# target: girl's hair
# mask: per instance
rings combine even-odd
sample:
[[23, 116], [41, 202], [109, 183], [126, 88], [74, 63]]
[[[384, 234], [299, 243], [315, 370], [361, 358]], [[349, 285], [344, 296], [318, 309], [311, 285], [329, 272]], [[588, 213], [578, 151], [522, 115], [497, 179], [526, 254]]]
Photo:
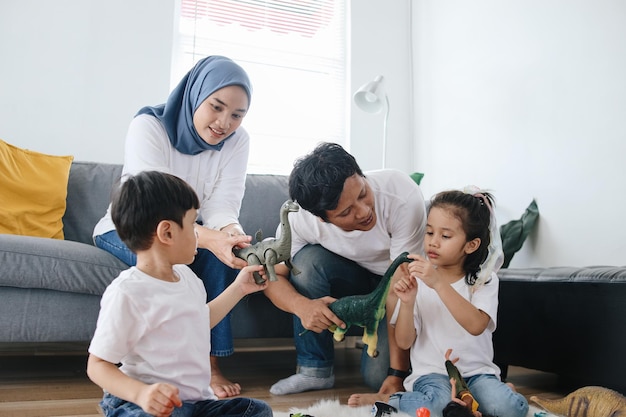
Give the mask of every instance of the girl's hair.
[[480, 245], [478, 249], [472, 253], [466, 256], [463, 265], [463, 269], [466, 275], [465, 280], [468, 285], [474, 285], [482, 264], [487, 257], [489, 252], [488, 248], [490, 243], [490, 230], [491, 210], [494, 206], [494, 197], [489, 193], [485, 192], [481, 192], [474, 194], [469, 194], [462, 191], [453, 190], [439, 193], [432, 198], [430, 205], [429, 212], [434, 206], [449, 211], [460, 220], [463, 229], [466, 235], [466, 241], [468, 242], [476, 238], [480, 238]]
[[111, 215], [120, 239], [134, 252], [149, 249], [152, 244], [157, 225], [164, 220], [172, 220], [183, 228], [183, 219], [187, 211], [191, 209], [198, 209], [200, 205], [196, 192], [184, 181], [173, 175], [155, 171], [145, 171], [129, 177], [124, 181], [113, 198], [111, 208]]
[[295, 201], [304, 209], [319, 217], [324, 221], [328, 221], [327, 211], [333, 210], [337, 207], [346, 179], [356, 174], [365, 177], [354, 157], [338, 144], [334, 143], [320, 143], [312, 152], [296, 161], [289, 178], [289, 190], [290, 198]]

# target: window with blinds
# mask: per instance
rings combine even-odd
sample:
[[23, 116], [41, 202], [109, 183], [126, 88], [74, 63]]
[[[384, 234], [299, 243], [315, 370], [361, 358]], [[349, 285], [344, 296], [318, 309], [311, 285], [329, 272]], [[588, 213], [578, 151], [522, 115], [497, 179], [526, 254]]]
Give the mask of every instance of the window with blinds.
[[251, 137], [249, 173], [289, 174], [294, 160], [312, 150], [319, 141], [331, 141], [347, 145], [347, 133], [349, 94], [347, 87], [346, 53], [347, 49], [346, 0], [180, 0], [178, 38], [175, 42], [172, 81], [173, 87], [195, 62], [208, 55], [222, 55], [230, 57], [247, 70], [253, 86], [251, 108], [243, 123]]

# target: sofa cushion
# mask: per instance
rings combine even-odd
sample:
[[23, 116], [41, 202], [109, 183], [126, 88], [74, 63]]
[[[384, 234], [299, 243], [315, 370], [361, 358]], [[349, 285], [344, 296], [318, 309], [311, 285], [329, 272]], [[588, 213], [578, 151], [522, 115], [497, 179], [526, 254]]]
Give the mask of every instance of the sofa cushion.
[[70, 166], [73, 160], [73, 156], [61, 156], [49, 155], [19, 148], [0, 140], [0, 233], [4, 233], [60, 239], [64, 238], [62, 218], [66, 208], [67, 185]]
[[123, 165], [88, 162], [74, 162], [71, 167], [68, 184], [67, 203], [67, 210], [63, 218], [65, 239], [94, 245], [92, 237], [94, 226], [104, 215], [110, 202], [112, 188], [118, 185]]
[[280, 222], [280, 209], [283, 203], [289, 198], [288, 189], [288, 177], [283, 175], [253, 174], [248, 174], [246, 180], [246, 187], [239, 218], [241, 224], [245, 232], [253, 237], [253, 244], [255, 235], [260, 229], [264, 238], [275, 237], [276, 229]]
[[[9, 287], [0, 287], [0, 318], [0, 352], [2, 343], [11, 342], [20, 344], [29, 343], [35, 343], [37, 351], [46, 351], [45, 342], [87, 342], [91, 340], [95, 329], [100, 305], [100, 296], [39, 289], [28, 289]], [[52, 347], [53, 351], [58, 352], [58, 348]], [[71, 347], [64, 344], [63, 349]]]
[[109, 283], [123, 270], [129, 267], [109, 253], [96, 247], [65, 240], [58, 240], [25, 236], [5, 235], [0, 235], [0, 264], [2, 268], [0, 275], [0, 286], [27, 288], [36, 288], [97, 295], [101, 295]]

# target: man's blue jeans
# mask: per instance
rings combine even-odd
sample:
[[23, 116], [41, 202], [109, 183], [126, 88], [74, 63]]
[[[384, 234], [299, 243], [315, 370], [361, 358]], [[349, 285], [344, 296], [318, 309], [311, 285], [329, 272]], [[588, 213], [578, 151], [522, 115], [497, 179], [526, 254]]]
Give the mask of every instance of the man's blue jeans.
[[[207, 301], [212, 300], [234, 281], [237, 271], [225, 265], [209, 250], [199, 248], [193, 263], [188, 265], [203, 282], [207, 293]], [[232, 332], [229, 314], [211, 330], [211, 356], [230, 356], [234, 351]], [[136, 256], [121, 240], [115, 230], [95, 237], [94, 241], [97, 247], [109, 252], [130, 266], [136, 265]]]
[[[337, 298], [352, 295], [370, 293], [377, 285], [382, 276], [370, 272], [356, 263], [327, 250], [319, 245], [307, 245], [294, 256], [292, 260], [294, 267], [301, 272], [296, 275], [290, 273], [290, 280], [295, 289], [301, 294], [310, 299], [316, 299], [326, 296]], [[328, 331], [317, 333], [305, 330], [299, 318], [294, 315], [294, 334], [297, 359], [298, 372], [308, 376], [327, 377], [333, 373], [334, 355], [334, 345], [333, 334]], [[364, 348], [361, 365], [361, 370], [365, 383], [377, 391], [386, 377], [389, 366], [389, 355], [386, 318], [379, 323], [377, 349], [379, 353], [376, 358], [370, 358]]]
[[[465, 380], [470, 391], [479, 404], [479, 411], [496, 416], [519, 417], [525, 417], [528, 411], [528, 403], [524, 396], [514, 391], [494, 375], [487, 375], [483, 374], [470, 377]], [[418, 408], [424, 407], [429, 409], [431, 417], [442, 417], [442, 410], [451, 399], [451, 387], [448, 375], [432, 373], [419, 377], [414, 383], [411, 391], [395, 393], [390, 397], [389, 404], [410, 415], [414, 415]]]

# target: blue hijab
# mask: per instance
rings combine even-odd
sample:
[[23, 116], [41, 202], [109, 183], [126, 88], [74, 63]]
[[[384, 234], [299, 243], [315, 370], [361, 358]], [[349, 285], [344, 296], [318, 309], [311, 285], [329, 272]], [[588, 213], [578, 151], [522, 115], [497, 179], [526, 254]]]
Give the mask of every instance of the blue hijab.
[[154, 116], [163, 124], [173, 147], [183, 154], [195, 155], [206, 150], [220, 151], [224, 142], [232, 136], [235, 132], [216, 145], [211, 145], [205, 142], [198, 134], [193, 124], [193, 116], [196, 110], [205, 99], [216, 91], [224, 87], [235, 85], [241, 86], [247, 94], [250, 104], [252, 88], [246, 72], [237, 64], [227, 57], [221, 56], [210, 56], [201, 60], [186, 74], [178, 85], [170, 94], [165, 104], [144, 107], [135, 115], [146, 114]]

